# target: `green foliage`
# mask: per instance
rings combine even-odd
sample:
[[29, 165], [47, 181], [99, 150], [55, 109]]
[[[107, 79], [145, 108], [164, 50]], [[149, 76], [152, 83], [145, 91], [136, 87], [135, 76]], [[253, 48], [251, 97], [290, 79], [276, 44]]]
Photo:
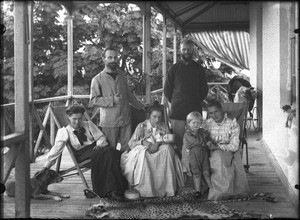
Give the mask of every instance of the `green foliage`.
[[[145, 82], [146, 75], [142, 71], [142, 53], [143, 15], [138, 7], [132, 9], [128, 3], [122, 2], [117, 3], [97, 4], [85, 5], [73, 12], [73, 46], [74, 54], [73, 58], [74, 88], [74, 94], [89, 94], [89, 88], [92, 77], [99, 73], [104, 67], [102, 56], [103, 49], [108, 45], [115, 45], [120, 51], [120, 69], [126, 71], [130, 89], [134, 93], [139, 96], [144, 96], [146, 87]], [[59, 2], [39, 1], [35, 1], [33, 11], [33, 53], [34, 99], [63, 95], [67, 94], [67, 27], [67, 17], [61, 23], [61, 14], [68, 15], [65, 9]], [[1, 76], [1, 87], [4, 91], [4, 98], [2, 103], [14, 102], [14, 57], [13, 2], [5, 1], [8, 6], [8, 10], [4, 11], [3, 18], [7, 30], [3, 38], [3, 56], [1, 59], [1, 69], [5, 72]], [[162, 21], [157, 18], [158, 12], [152, 9], [151, 14], [151, 73], [149, 73], [151, 78], [151, 90], [162, 89], [162, 47], [161, 43], [162, 35]], [[167, 69], [172, 65], [173, 55], [171, 48], [173, 48], [172, 26], [168, 23], [167, 28]], [[211, 70], [209, 76], [209, 81], [222, 81], [222, 75]], [[180, 40], [178, 34], [177, 46], [178, 52]]]

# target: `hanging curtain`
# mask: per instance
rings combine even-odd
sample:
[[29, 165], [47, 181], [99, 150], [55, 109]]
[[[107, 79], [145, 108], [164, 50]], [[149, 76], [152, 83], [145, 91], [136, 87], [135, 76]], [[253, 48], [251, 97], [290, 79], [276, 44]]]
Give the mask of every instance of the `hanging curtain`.
[[249, 49], [250, 37], [248, 32], [242, 31], [202, 31], [204, 32], [190, 33], [190, 35], [197, 45], [205, 52], [213, 56], [218, 59], [222, 62], [230, 66], [236, 70], [240, 71], [244, 69], [249, 69]]

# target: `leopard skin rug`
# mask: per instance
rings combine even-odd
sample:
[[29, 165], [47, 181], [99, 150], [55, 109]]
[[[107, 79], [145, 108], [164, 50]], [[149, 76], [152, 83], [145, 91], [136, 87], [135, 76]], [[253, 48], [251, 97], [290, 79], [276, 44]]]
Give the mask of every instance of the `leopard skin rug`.
[[260, 214], [248, 213], [227, 208], [225, 205], [218, 202], [205, 200], [195, 199], [193, 198], [192, 193], [186, 193], [172, 197], [154, 198], [146, 198], [142, 200], [116, 200], [105, 198], [101, 198], [99, 203], [91, 206], [85, 212], [86, 215], [94, 218], [129, 219], [167, 219], [186, 218], [209, 219], [260, 219], [271, 218], [267, 216], [263, 216]]

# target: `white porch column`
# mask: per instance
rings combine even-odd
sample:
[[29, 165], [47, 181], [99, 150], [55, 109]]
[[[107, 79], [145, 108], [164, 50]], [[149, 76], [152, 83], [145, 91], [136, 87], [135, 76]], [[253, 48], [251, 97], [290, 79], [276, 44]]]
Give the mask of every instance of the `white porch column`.
[[150, 46], [151, 38], [150, 34], [151, 30], [151, 22], [150, 24], [151, 16], [151, 11], [150, 2], [148, 1], [144, 3], [143, 24], [143, 71], [145, 74], [146, 78], [145, 83], [146, 81], [146, 104], [150, 104], [151, 84], [150, 74], [151, 72], [151, 44]]
[[27, 2], [21, 1], [15, 1], [14, 4], [14, 52], [15, 56], [14, 61], [15, 83], [14, 87], [15, 91], [15, 132], [27, 135], [22, 144], [20, 144], [15, 163], [15, 180], [16, 184], [15, 189], [15, 218], [29, 218], [30, 216], [30, 177], [30, 163], [29, 140], [28, 136], [29, 130], [29, 86], [28, 63], [28, 22], [27, 18], [28, 14]]
[[176, 27], [174, 27], [173, 40], [173, 63], [174, 65], [177, 61], [177, 31]]
[[28, 27], [28, 58], [29, 86], [29, 100], [31, 108], [30, 109], [29, 119], [30, 123], [29, 128], [29, 139], [30, 155], [31, 161], [33, 160], [34, 156], [34, 149], [33, 138], [34, 140], [33, 133], [33, 117], [32, 110], [31, 110], [34, 105], [33, 100], [34, 102], [34, 88], [33, 69], [33, 20], [33, 10], [34, 2], [32, 1], [28, 1], [28, 22], [29, 20]]
[[162, 86], [164, 86], [166, 76], [167, 68], [167, 59], [166, 61], [167, 57], [166, 54], [167, 52], [166, 41], [167, 25], [166, 16], [167, 15], [163, 14], [163, 28], [162, 45], [162, 71], [163, 77]]
[[258, 99], [257, 97], [256, 103], [260, 117], [262, 115], [262, 111], [263, 105], [262, 101], [263, 91], [263, 75], [262, 70], [263, 66], [262, 61], [262, 2], [250, 2], [250, 58], [249, 62], [250, 68], [250, 82], [252, 86], [259, 90]]
[[[67, 57], [68, 82], [68, 91], [67, 95], [72, 97], [73, 93], [73, 16], [70, 14], [67, 18], [67, 39], [68, 49], [67, 53], [68, 59]], [[68, 104], [70, 104], [69, 101]]]

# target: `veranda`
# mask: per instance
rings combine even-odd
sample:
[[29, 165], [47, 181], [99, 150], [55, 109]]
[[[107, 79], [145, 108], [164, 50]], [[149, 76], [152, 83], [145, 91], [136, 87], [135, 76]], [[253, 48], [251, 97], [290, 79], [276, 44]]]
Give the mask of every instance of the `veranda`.
[[[29, 178], [42, 166], [43, 158], [36, 158], [37, 151], [42, 138], [46, 136], [45, 140], [51, 140], [47, 144], [53, 143], [56, 129], [52, 118], [46, 114], [43, 120], [37, 115], [35, 107], [37, 103], [64, 101], [66, 105], [70, 105], [76, 100], [89, 98], [86, 95], [73, 95], [73, 63], [72, 20], [71, 15], [68, 21], [68, 95], [61, 97], [54, 97], [43, 100], [33, 100], [32, 90], [32, 2], [15, 2], [15, 80], [19, 82], [15, 90], [15, 103], [8, 104], [2, 106], [4, 115], [0, 116], [2, 128], [10, 130], [9, 134], [1, 137], [1, 146], [8, 146], [10, 150], [5, 156], [0, 155], [4, 160], [2, 176], [2, 182], [15, 177], [17, 183], [16, 188], [16, 198], [8, 198], [1, 194], [3, 218], [24, 218], [28, 217], [39, 218], [85, 218], [83, 211], [93, 204], [97, 203], [97, 199], [86, 199], [83, 194], [83, 186], [80, 181], [79, 177], [67, 179], [62, 183], [51, 186], [53, 190], [70, 194], [71, 198], [60, 203], [53, 201], [40, 201], [30, 200], [29, 193]], [[265, 214], [270, 214], [274, 217], [283, 217], [298, 218], [298, 201], [294, 192], [268, 146], [263, 143], [261, 131], [257, 133], [249, 130], [248, 136], [250, 171], [247, 175], [252, 192], [270, 192], [278, 199], [279, 203], [268, 203], [258, 200], [226, 204], [231, 207], [247, 211], [252, 211]], [[177, 21], [169, 12], [167, 4], [146, 2], [138, 4], [144, 12], [143, 33], [143, 40], [145, 44], [143, 50], [143, 68], [145, 72], [151, 72], [150, 58], [147, 54], [150, 50], [150, 8], [155, 6], [162, 11], [165, 23], [169, 17], [184, 34], [197, 27], [190, 23], [202, 14], [220, 3], [194, 2], [190, 5], [183, 4], [180, 15], [187, 15], [194, 7], [204, 7], [184, 21]], [[215, 22], [214, 27], [222, 27], [226, 29], [235, 30], [249, 28], [249, 24], [241, 22], [234, 23], [233, 21], [227, 23]], [[41, 130], [34, 145], [33, 140], [31, 123], [34, 117], [37, 121]], [[163, 74], [166, 74], [166, 29], [164, 25], [162, 44], [163, 42]], [[64, 4], [70, 13], [82, 4], [90, 3], [88, 2], [77, 1]], [[150, 103], [150, 95], [158, 91], [150, 91], [150, 77], [146, 74], [146, 102]], [[5, 113], [7, 108], [13, 108], [15, 117], [13, 123]], [[259, 80], [261, 76], [258, 72], [254, 77], [256, 81], [254, 85], [261, 90], [262, 84]], [[71, 161], [66, 152], [65, 158], [62, 162], [62, 166], [69, 166]], [[260, 111], [263, 111], [262, 107], [263, 93], [257, 101]], [[213, 83], [210, 88], [224, 89], [221, 84]], [[45, 128], [48, 120], [50, 120], [50, 132], [48, 135]], [[86, 177], [90, 184], [90, 176], [87, 172]], [[187, 187], [192, 187], [192, 182], [188, 182]], [[174, 45], [176, 45], [176, 37], [174, 37]], [[184, 27], [189, 25], [189, 29], [184, 29]], [[173, 49], [176, 54], [176, 46]], [[229, 6], [230, 2], [224, 5]], [[176, 55], [173, 61], [176, 62]], [[256, 69], [260, 66], [257, 64]]]

